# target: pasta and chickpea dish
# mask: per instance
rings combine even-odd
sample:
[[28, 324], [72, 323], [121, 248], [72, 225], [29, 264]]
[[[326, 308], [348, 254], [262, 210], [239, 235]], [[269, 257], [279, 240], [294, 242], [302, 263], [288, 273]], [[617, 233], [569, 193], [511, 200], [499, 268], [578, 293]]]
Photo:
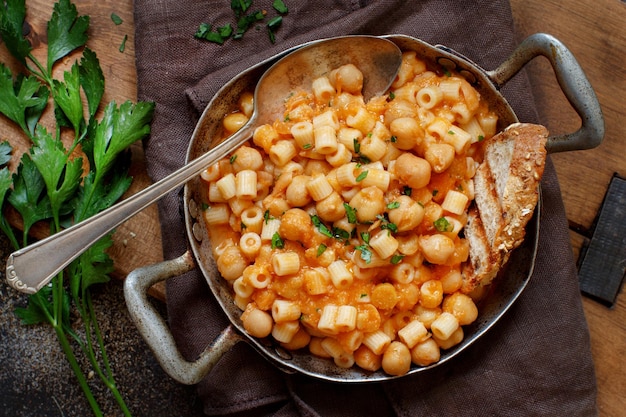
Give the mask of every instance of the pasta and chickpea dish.
[[[347, 64], [313, 81], [310, 92], [296, 91], [285, 99], [284, 119], [257, 128], [251, 140], [201, 174], [209, 190], [204, 215], [219, 273], [232, 285], [235, 302], [242, 311], [241, 319], [246, 332], [257, 338], [271, 336], [287, 350], [308, 349], [311, 354], [333, 360], [339, 368], [357, 366], [368, 371], [382, 370], [389, 375], [407, 374], [412, 365], [427, 366], [440, 360], [440, 352], [463, 341], [463, 327], [476, 320], [478, 313], [473, 294], [463, 290], [462, 266], [468, 259], [469, 245], [461, 232], [467, 220], [467, 210], [474, 197], [473, 177], [481, 159], [480, 142], [496, 134], [497, 117], [466, 79], [451, 72], [431, 70], [414, 52], [404, 52], [400, 71], [389, 92], [365, 102], [361, 94], [363, 76], [357, 67]], [[252, 111], [252, 94], [243, 94], [237, 111], [223, 118], [224, 135], [229, 135], [245, 124]]]

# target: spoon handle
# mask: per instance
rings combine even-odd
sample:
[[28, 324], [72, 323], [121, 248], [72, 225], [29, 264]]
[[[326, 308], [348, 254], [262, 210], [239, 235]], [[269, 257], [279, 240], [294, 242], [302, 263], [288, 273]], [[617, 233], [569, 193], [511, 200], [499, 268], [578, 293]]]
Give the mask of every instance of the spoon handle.
[[183, 184], [206, 168], [224, 157], [249, 139], [253, 129], [251, 120], [245, 127], [207, 152], [166, 177], [102, 212], [64, 230], [12, 253], [8, 258], [6, 264], [6, 273], [9, 284], [17, 290], [30, 294], [36, 293], [55, 276], [93, 244], [122, 223], [159, 199], [173, 189]]

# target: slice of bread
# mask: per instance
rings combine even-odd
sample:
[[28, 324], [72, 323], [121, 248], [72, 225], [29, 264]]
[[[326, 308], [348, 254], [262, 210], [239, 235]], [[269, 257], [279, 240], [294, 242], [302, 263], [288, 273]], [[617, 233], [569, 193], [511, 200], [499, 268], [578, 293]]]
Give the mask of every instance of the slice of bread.
[[521, 244], [524, 238], [526, 225], [532, 216], [538, 200], [538, 185], [544, 170], [547, 152], [545, 146], [548, 135], [547, 129], [541, 125], [518, 123], [510, 126], [484, 143], [484, 157], [474, 177], [475, 199], [469, 211], [464, 233], [470, 247], [469, 260], [465, 265], [463, 271], [463, 292], [470, 292], [480, 286], [488, 285], [496, 276], [501, 267], [507, 262], [511, 252]]

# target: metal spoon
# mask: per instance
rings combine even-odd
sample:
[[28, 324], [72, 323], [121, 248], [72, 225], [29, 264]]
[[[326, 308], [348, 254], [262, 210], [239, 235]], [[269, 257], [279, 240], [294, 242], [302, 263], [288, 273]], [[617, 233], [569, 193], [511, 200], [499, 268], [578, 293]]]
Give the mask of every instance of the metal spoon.
[[6, 273], [10, 285], [23, 292], [32, 294], [40, 289], [89, 247], [116, 227], [166, 194], [198, 174], [204, 169], [223, 158], [250, 138], [257, 126], [272, 122], [282, 114], [282, 104], [287, 96], [297, 90], [309, 90], [312, 80], [344, 64], [351, 63], [357, 66], [364, 75], [363, 95], [366, 100], [375, 95], [384, 93], [393, 81], [401, 64], [401, 51], [392, 41], [372, 36], [347, 36], [311, 42], [296, 48], [272, 65], [261, 77], [255, 90], [253, 115], [244, 127], [206, 153], [159, 181], [106, 210], [61, 232], [12, 253], [7, 260]]

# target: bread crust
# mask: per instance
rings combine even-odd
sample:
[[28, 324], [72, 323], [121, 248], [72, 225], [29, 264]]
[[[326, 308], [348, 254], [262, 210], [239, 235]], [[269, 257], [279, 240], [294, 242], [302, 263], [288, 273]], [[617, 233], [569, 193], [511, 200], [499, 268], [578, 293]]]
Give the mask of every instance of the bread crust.
[[501, 267], [508, 261], [511, 252], [523, 242], [526, 224], [531, 219], [538, 201], [538, 186], [544, 171], [547, 152], [545, 146], [549, 131], [544, 126], [526, 123], [517, 123], [510, 126], [484, 143], [484, 157], [474, 177], [475, 189], [475, 201], [469, 211], [464, 233], [470, 244], [470, 258], [463, 270], [463, 292], [470, 292], [480, 286], [488, 285], [496, 276]]

